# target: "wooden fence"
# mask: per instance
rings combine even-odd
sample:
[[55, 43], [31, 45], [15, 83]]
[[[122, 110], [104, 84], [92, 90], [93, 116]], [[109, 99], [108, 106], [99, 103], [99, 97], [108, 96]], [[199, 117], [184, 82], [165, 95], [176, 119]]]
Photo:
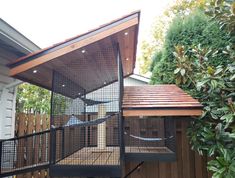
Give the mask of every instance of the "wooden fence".
[[[50, 128], [50, 120], [48, 116], [46, 115], [35, 114], [37, 115], [32, 114], [18, 113], [16, 115], [15, 132], [15, 136], [22, 136], [28, 134], [44, 131]], [[49, 177], [48, 170], [40, 170], [42, 171], [29, 172], [29, 173], [17, 175], [16, 178], [33, 178], [31, 177], [38, 178], [42, 178]], [[21, 162], [21, 159], [17, 159], [19, 160], [15, 160], [17, 165], [17, 161]], [[27, 157], [31, 155], [32, 156], [30, 153], [25, 156]], [[22, 164], [22, 163], [23, 162], [19, 163]]]
[[[146, 162], [140, 166], [137, 170], [132, 173], [128, 178], [211, 178], [211, 174], [207, 172], [206, 166], [207, 162], [207, 158], [202, 157], [195, 152], [191, 150], [187, 136], [186, 132], [189, 122], [184, 120], [176, 120], [177, 148], [177, 161], [170, 163], [160, 163], [156, 161], [154, 162]], [[25, 114], [21, 113], [17, 114], [16, 121], [16, 136], [20, 136], [49, 129], [49, 125], [50, 125], [48, 116], [43, 115], [39, 115]], [[30, 173], [15, 176], [18, 178], [29, 178], [33, 177], [40, 178], [49, 177], [48, 170], [40, 170], [42, 171], [37, 171]], [[125, 175], [140, 163], [137, 162], [127, 162], [125, 166]]]

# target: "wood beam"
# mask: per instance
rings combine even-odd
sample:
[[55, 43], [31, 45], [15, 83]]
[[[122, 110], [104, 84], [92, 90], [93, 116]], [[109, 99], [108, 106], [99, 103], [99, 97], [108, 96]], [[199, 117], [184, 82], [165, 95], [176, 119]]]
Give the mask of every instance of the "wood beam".
[[145, 109], [133, 110], [125, 110], [124, 108], [123, 112], [123, 116], [198, 116], [202, 115], [202, 110], [200, 109], [186, 109], [188, 110], [167, 109], [149, 110]]

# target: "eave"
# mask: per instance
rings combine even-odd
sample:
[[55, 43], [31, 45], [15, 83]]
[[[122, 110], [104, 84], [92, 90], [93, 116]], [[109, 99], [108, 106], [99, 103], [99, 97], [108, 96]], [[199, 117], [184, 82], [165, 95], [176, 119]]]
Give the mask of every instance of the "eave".
[[197, 100], [193, 98], [175, 85], [150, 85], [148, 86], [129, 86], [124, 88], [124, 93], [122, 109], [123, 109], [123, 116], [129, 117], [132, 116], [200, 116], [202, 113], [202, 106]]
[[[80, 66], [87, 69], [82, 73], [77, 74], [77, 76], [88, 76], [86, 82], [91, 82], [93, 77], [99, 75], [102, 79], [88, 85], [78, 84], [88, 92], [89, 92], [111, 83], [117, 81], [116, 75], [114, 74], [117, 70], [117, 63], [115, 62], [117, 50], [117, 46], [119, 46], [123, 65], [124, 77], [128, 76], [132, 74], [135, 66], [137, 42], [138, 31], [140, 12], [138, 11], [111, 22], [93, 30], [60, 43], [37, 52], [18, 59], [17, 61], [8, 65], [11, 69], [9, 74], [14, 77], [33, 84], [52, 90], [52, 84], [53, 72], [58, 72], [67, 77], [75, 84], [79, 83], [71, 77], [79, 70], [73, 71], [72, 69], [68, 72], [65, 73], [64, 69], [75, 61], [82, 61]], [[103, 66], [103, 70], [101, 71], [96, 70], [96, 63]], [[37, 74], [33, 73], [37, 70]], [[82, 81], [82, 79], [78, 79], [76, 80]], [[87, 51], [84, 54], [83, 51]]]

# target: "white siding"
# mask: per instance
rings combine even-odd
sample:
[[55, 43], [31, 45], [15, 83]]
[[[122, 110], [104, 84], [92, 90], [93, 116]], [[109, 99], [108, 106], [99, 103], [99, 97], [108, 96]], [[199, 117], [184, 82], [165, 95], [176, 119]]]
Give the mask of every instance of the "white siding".
[[148, 85], [148, 83], [147, 82], [136, 79], [129, 77], [127, 78], [125, 78], [124, 81], [124, 86], [137, 86]]
[[11, 88], [9, 89], [5, 88], [5, 86], [15, 81], [16, 80], [8, 76], [8, 70], [5, 66], [1, 65], [0, 66], [0, 139], [5, 139], [9, 138], [14, 137], [15, 121], [15, 106], [16, 90], [15, 88]]

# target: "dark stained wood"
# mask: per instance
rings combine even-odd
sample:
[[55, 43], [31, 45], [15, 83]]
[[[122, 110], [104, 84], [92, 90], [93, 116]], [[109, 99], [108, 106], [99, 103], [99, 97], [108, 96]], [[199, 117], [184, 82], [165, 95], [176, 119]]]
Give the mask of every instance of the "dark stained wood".
[[124, 116], [200, 116], [202, 113], [202, 106], [197, 100], [193, 98], [175, 85], [150, 85], [146, 86], [128, 86], [124, 87], [123, 105], [122, 106]]
[[[60, 45], [64, 45], [60, 48], [56, 45], [40, 51], [42, 55], [35, 56], [39, 54], [31, 54], [18, 60], [9, 66], [13, 66], [10, 71], [10, 75], [22, 80], [48, 89], [52, 89], [52, 70], [59, 72], [83, 88], [88, 92], [90, 92], [105, 85], [104, 84], [111, 83], [117, 81], [117, 63], [116, 59], [117, 49], [117, 44], [119, 44], [121, 52], [121, 56], [123, 63], [124, 76], [130, 75], [133, 71], [136, 58], [136, 54], [135, 54], [137, 43], [137, 39], [139, 20], [139, 12], [135, 12], [107, 25], [103, 29], [99, 28], [87, 33], [83, 36], [81, 35], [72, 39], [78, 39], [76, 42], [69, 44], [70, 41], [68, 40], [59, 44]], [[34, 69], [38, 71], [37, 74], [33, 73]], [[82, 53], [85, 48], [86, 53]], [[128, 35], [124, 35], [127, 31]], [[30, 57], [31, 60], [27, 61]], [[89, 37], [85, 36], [90, 35]]]
[[[176, 120], [177, 128], [177, 158], [176, 162], [165, 163], [156, 161], [152, 162], [146, 162], [135, 171], [127, 178], [211, 178], [211, 174], [207, 172], [206, 165], [207, 159], [204, 157], [199, 156], [197, 152], [191, 151], [191, 147], [189, 144], [188, 138], [186, 134], [186, 129], [188, 125], [189, 124], [184, 122], [186, 121]], [[125, 174], [126, 174], [132, 170], [135, 166], [139, 164], [139, 162], [126, 162], [125, 167]]]
[[119, 147], [107, 147], [104, 149], [100, 149], [96, 147], [85, 147], [80, 150], [63, 159], [56, 164], [69, 165], [118, 165], [120, 164], [119, 160], [120, 156]]
[[15, 67], [10, 71], [10, 72], [12, 76], [25, 71], [32, 68], [61, 56], [74, 51], [75, 50], [83, 48], [83, 47], [98, 41], [98, 40], [102, 40], [102, 39], [117, 33], [123, 30], [125, 30], [137, 24], [138, 24], [138, 17], [131, 19], [128, 21], [113, 27], [113, 28], [105, 30], [94, 35], [92, 37], [86, 38], [78, 42], [71, 44], [60, 49], [44, 55], [36, 59], [38, 60], [33, 60]]
[[[26, 156], [27, 154], [26, 161], [26, 165], [32, 165], [33, 163], [33, 139], [32, 137], [28, 137], [27, 139], [26, 146]], [[32, 134], [34, 130], [34, 116], [33, 114], [29, 114], [28, 116], [27, 129], [27, 134]], [[32, 173], [28, 172], [30, 173], [26, 173], [26, 177], [28, 178], [32, 177]]]

